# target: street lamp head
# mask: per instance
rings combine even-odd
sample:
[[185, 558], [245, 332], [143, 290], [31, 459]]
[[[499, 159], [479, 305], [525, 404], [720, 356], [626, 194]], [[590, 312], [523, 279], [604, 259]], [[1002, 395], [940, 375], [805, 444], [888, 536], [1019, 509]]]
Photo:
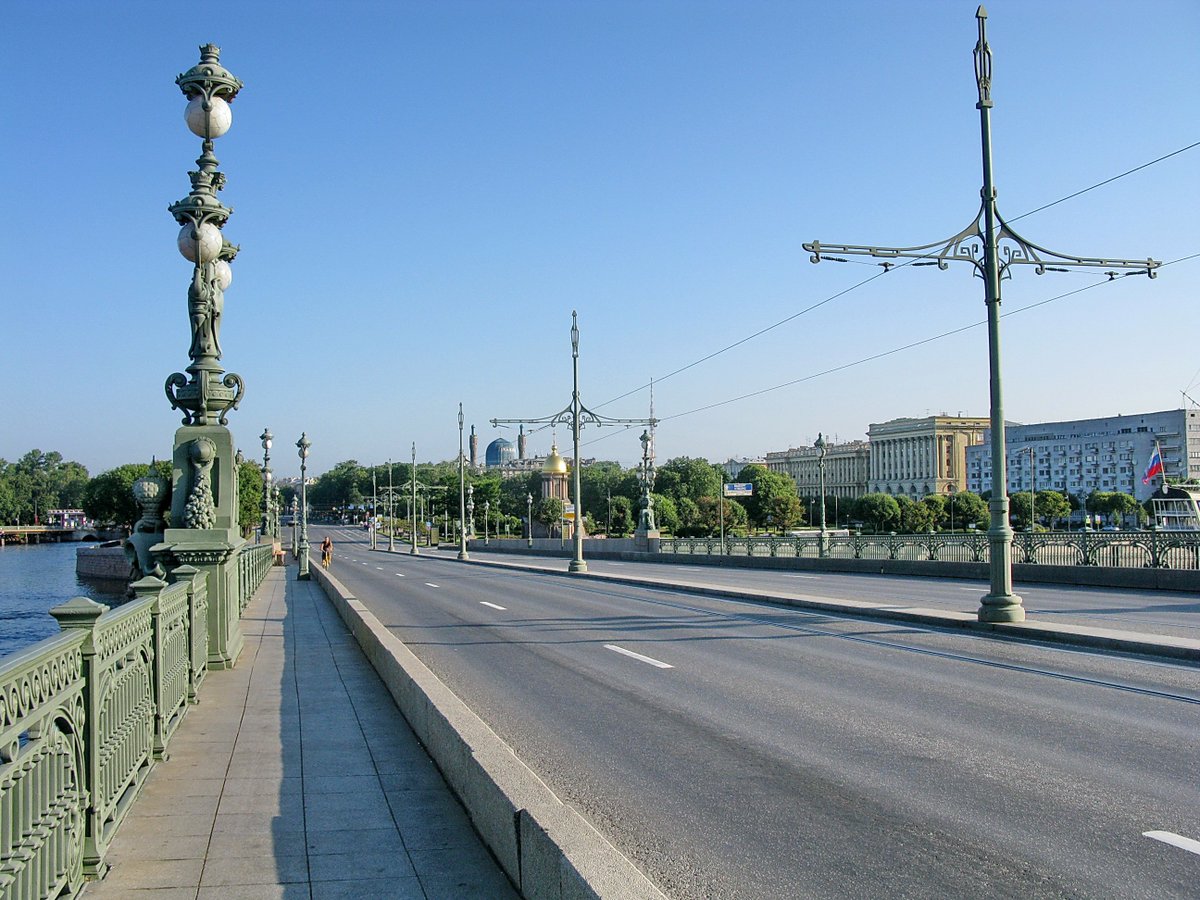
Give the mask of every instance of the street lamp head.
[[298, 454], [302, 460], [306, 460], [309, 454], [309, 450], [311, 446], [311, 442], [307, 439], [305, 431], [297, 442]]
[[268, 451], [271, 449], [273, 442], [273, 436], [269, 430], [269, 428], [266, 428], [260, 437], [263, 449]]
[[572, 315], [572, 326], [571, 330], [572, 350], [574, 358], [578, 356], [579, 332], [577, 324], [577, 312], [573, 310]]

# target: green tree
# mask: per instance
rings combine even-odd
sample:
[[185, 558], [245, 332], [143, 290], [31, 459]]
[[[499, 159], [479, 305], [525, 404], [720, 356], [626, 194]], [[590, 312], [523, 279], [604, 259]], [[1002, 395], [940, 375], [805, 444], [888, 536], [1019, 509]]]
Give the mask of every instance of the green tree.
[[894, 497], [881, 493], [870, 493], [858, 498], [855, 504], [855, 515], [877, 533], [893, 530], [899, 526], [901, 519], [901, 514], [899, 505]]
[[1037, 491], [1036, 498], [1036, 511], [1038, 519], [1046, 522], [1047, 526], [1053, 529], [1058, 522], [1069, 517], [1071, 510], [1070, 504], [1066, 496], [1061, 492], [1052, 490]]
[[619, 463], [611, 461], [599, 461], [582, 467], [580, 473], [582, 501], [585, 513], [593, 513], [599, 522], [607, 519], [607, 501], [610, 493], [619, 494], [619, 490], [614, 490], [619, 484], [624, 471]]
[[363, 487], [364, 481], [369, 492], [370, 478], [369, 471], [360, 466], [356, 460], [346, 460], [336, 465], [330, 470], [318, 477], [307, 489], [308, 502], [311, 506], [325, 509], [342, 508], [361, 505], [364, 498]]
[[701, 511], [697, 502], [689, 497], [684, 496], [677, 499], [675, 505], [678, 518], [678, 525], [674, 532], [677, 536], [696, 536], [706, 533], [706, 528], [702, 520]]
[[610, 536], [626, 536], [634, 529], [636, 522], [636, 517], [633, 511], [633, 505], [627, 497], [615, 494], [612, 498], [612, 509], [611, 514], [612, 530]]
[[919, 502], [928, 509], [932, 527], [937, 530], [941, 530], [947, 525], [949, 516], [949, 508], [947, 496], [932, 494], [925, 497]]
[[986, 501], [978, 494], [964, 491], [949, 495], [948, 502], [948, 515], [952, 520], [951, 525], [957, 530], [965, 529], [972, 523], [978, 528], [983, 529], [987, 528], [989, 523], [989, 511]]
[[527, 515], [527, 496], [531, 495], [534, 499], [535, 506], [540, 496], [541, 488], [541, 477], [539, 472], [534, 472], [526, 476], [520, 476], [502, 479], [499, 488], [499, 504], [505, 514], [517, 517], [523, 521]]
[[[737, 480], [744, 483], [749, 481], [753, 486], [753, 494], [743, 501], [747, 511], [751, 525], [764, 528], [768, 523], [768, 517], [773, 528], [783, 531], [800, 521], [803, 514], [803, 508], [796, 494], [796, 487], [792, 478], [785, 473], [773, 471], [760, 464], [749, 464], [739, 472]], [[797, 501], [792, 504], [787, 497]], [[718, 484], [718, 492], [714, 496], [720, 496]]]
[[724, 524], [726, 536], [733, 534], [745, 535], [748, 524], [748, 517], [745, 507], [740, 503], [724, 498], [702, 498], [698, 503], [700, 510], [701, 521], [705, 528], [704, 534], [715, 536], [720, 534], [722, 510], [718, 503], [724, 505]]
[[238, 522], [243, 536], [247, 536], [262, 522], [264, 490], [262, 469], [259, 463], [246, 459], [238, 469]]
[[[98, 523], [130, 530], [141, 514], [141, 509], [133, 497], [132, 488], [134, 482], [151, 471], [151, 467], [143, 462], [123, 465], [107, 471], [89, 480], [83, 492], [82, 508], [87, 516]], [[158, 463], [158, 473], [170, 486], [170, 464], [165, 461]], [[165, 504], [167, 513], [170, 505]]]
[[[656, 469], [655, 491], [676, 501], [685, 497], [695, 502], [704, 497], [720, 497], [723, 478], [721, 469], [701, 458], [676, 457]], [[641, 489], [637, 488], [634, 495], [631, 499], [635, 499]]]
[[680, 519], [675, 502], [669, 497], [655, 493], [653, 495], [656, 523], [660, 531], [673, 535], [677, 534], [680, 527]]
[[535, 515], [538, 521], [546, 526], [548, 534], [555, 536], [560, 533], [564, 508], [563, 503], [560, 499], [552, 497], [546, 497], [535, 503]]
[[923, 501], [913, 501], [909, 498], [900, 498], [908, 502], [899, 504], [901, 509], [901, 531], [911, 534], [925, 533], [931, 531], [934, 525], [934, 509]]

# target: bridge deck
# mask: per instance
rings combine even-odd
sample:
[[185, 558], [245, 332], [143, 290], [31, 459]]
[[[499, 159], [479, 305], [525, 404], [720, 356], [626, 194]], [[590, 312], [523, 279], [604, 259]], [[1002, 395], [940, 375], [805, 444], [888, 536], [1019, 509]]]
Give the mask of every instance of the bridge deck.
[[315, 582], [296, 582], [294, 568], [273, 568], [244, 615], [245, 650], [235, 669], [209, 673], [200, 698], [171, 743], [171, 759], [155, 768], [110, 850], [111, 872], [83, 892], [91, 900], [146, 900], [384, 898], [502, 898], [516, 895], [347, 630]]

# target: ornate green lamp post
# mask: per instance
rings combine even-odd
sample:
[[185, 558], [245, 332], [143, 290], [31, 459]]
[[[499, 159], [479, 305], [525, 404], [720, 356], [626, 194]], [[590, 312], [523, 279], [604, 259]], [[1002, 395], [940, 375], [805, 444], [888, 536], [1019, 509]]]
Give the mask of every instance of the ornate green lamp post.
[[306, 462], [312, 443], [307, 439], [305, 431], [297, 442], [298, 454], [301, 461], [300, 522], [300, 531], [298, 557], [298, 580], [310, 580], [311, 576], [309, 570], [309, 546], [307, 529], [306, 470]]
[[202, 140], [201, 153], [189, 175], [191, 190], [187, 196], [167, 207], [179, 227], [176, 246], [192, 266], [187, 307], [191, 338], [186, 373], [175, 372], [166, 379], [165, 392], [172, 408], [183, 412], [182, 427], [176, 430], [172, 459], [172, 527], [164, 531], [163, 542], [151, 550], [169, 567], [189, 565], [208, 575], [209, 665], [213, 669], [233, 666], [244, 643], [240, 627], [240, 587], [236, 558], [245, 543], [238, 524], [237, 467], [233, 437], [227, 426], [227, 414], [238, 406], [245, 390], [241, 376], [222, 370], [220, 337], [225, 294], [232, 281], [231, 263], [238, 251], [221, 233], [232, 211], [217, 199], [227, 180], [214, 153], [214, 141], [228, 131], [232, 120], [230, 106], [243, 84], [220, 64], [220, 49], [210, 43], [200, 48], [200, 62], [175, 79], [187, 101], [185, 120], [188, 128]]
[[640, 439], [643, 451], [639, 471], [642, 493], [640, 504], [641, 508], [635, 539], [642, 542], [658, 537], [653, 504], [653, 490], [656, 477], [654, 461], [653, 427], [644, 431]]
[[265, 428], [260, 438], [264, 453], [263, 478], [264, 489], [263, 494], [263, 517], [262, 534], [265, 539], [274, 539], [271, 528], [272, 522], [271, 504], [272, 480], [272, 472], [269, 465], [273, 437], [268, 428]]
[[239, 375], [225, 373], [221, 366], [220, 331], [225, 292], [233, 279], [230, 263], [240, 249], [225, 240], [221, 231], [233, 211], [220, 203], [216, 194], [225, 187], [226, 179], [213, 152], [213, 141], [227, 132], [231, 124], [231, 105], [243, 83], [219, 64], [220, 49], [211, 44], [201, 47], [201, 62], [175, 80], [189, 101], [184, 116], [189, 129], [202, 140], [202, 153], [196, 161], [197, 169], [189, 173], [192, 189], [188, 196], [168, 208], [179, 224], [178, 247], [183, 256], [194, 264], [192, 283], [187, 296], [192, 339], [189, 354], [188, 377], [176, 372], [167, 379], [165, 389], [173, 408], [184, 410], [184, 425], [225, 425], [228, 412], [239, 405], [245, 386]]
[[291, 541], [291, 546], [293, 557], [297, 555], [298, 551], [297, 546], [297, 529], [298, 507], [298, 496], [294, 494], [291, 503], [292, 530]]
[[490, 514], [490, 499], [485, 499], [484, 532], [485, 530], [484, 539], [485, 546], [489, 545], [489, 528], [488, 521]]
[[532, 549], [533, 545], [532, 522], [532, 504], [533, 500], [531, 492], [527, 492], [527, 547]]
[[474, 514], [475, 516], [474, 485], [467, 485], [466, 526], [468, 537], [472, 538], [476, 538]]
[[886, 260], [905, 258], [916, 260], [912, 265], [936, 265], [944, 271], [950, 262], [967, 262], [984, 282], [989, 350], [991, 459], [992, 467], [989, 537], [990, 590], [982, 599], [977, 618], [985, 622], [1020, 622], [1026, 618], [1021, 598], [1012, 591], [1012, 529], [1009, 522], [1005, 430], [1002, 399], [999, 333], [1000, 282], [1012, 276], [1012, 266], [1032, 265], [1036, 274], [1073, 268], [1101, 268], [1112, 279], [1120, 268], [1154, 277], [1160, 261], [1085, 257], [1064, 255], [1029, 242], [1014, 231], [998, 213], [993, 179], [990, 116], [991, 107], [992, 57], [986, 37], [987, 10], [981, 5], [977, 9], [978, 39], [974, 54], [981, 136], [983, 180], [980, 209], [971, 225], [947, 240], [911, 247], [891, 247], [860, 245], [834, 245], [815, 241], [803, 244], [814, 264], [823, 260], [844, 261], [828, 254], [866, 255], [882, 259], [886, 271], [896, 264]]
[[460, 506], [459, 549], [457, 556], [458, 560], [468, 560], [469, 556], [467, 551], [465, 522], [466, 518], [465, 493], [465, 459], [463, 449], [463, 430], [464, 418], [462, 406], [460, 401], [458, 415], [459, 443]]

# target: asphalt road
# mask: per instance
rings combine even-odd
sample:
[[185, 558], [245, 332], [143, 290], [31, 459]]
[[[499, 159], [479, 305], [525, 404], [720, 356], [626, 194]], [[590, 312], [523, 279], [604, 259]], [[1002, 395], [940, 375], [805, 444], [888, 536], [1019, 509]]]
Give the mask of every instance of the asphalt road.
[[572, 578], [461, 565], [452, 559], [368, 551], [364, 532], [335, 531], [335, 574], [568, 803], [572, 803], [671, 897], [1196, 897], [1200, 880], [1200, 672], [1197, 668], [950, 633]]

